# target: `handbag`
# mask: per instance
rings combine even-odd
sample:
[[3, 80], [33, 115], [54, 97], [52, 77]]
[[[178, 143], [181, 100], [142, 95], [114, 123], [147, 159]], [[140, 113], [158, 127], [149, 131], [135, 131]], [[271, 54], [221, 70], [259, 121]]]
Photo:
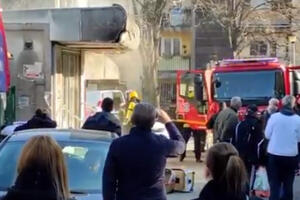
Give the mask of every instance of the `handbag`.
[[259, 167], [256, 171], [253, 185], [252, 189], [255, 196], [261, 198], [269, 198], [270, 196], [270, 187], [268, 179], [267, 172], [265, 167]]

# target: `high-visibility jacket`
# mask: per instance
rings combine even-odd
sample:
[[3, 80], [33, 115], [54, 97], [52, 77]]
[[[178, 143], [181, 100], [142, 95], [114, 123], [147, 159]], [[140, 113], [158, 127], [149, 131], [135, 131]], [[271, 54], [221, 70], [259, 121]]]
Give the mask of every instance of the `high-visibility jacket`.
[[126, 117], [126, 121], [129, 122], [130, 121], [135, 107], [137, 103], [135, 101], [131, 101], [131, 103], [130, 101], [127, 109]]

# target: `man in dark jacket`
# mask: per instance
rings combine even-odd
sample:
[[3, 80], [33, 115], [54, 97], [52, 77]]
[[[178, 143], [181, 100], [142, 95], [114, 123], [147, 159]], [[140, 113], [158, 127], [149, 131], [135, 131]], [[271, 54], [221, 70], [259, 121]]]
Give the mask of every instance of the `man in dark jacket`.
[[92, 116], [87, 119], [82, 128], [84, 129], [95, 130], [101, 130], [108, 131], [116, 133], [120, 136], [121, 136], [121, 126], [120, 122], [111, 112], [113, 109], [113, 105], [114, 103], [112, 99], [110, 98], [105, 98], [102, 103], [101, 108], [102, 106], [102, 112], [99, 112]]
[[214, 129], [218, 138], [217, 140], [221, 142], [230, 142], [235, 132], [236, 125], [238, 124], [238, 111], [242, 105], [242, 102], [240, 97], [233, 97], [230, 102], [230, 106], [219, 113], [215, 122], [215, 127]]
[[[157, 113], [156, 109], [151, 104], [141, 103], [136, 106], [131, 120], [135, 127], [131, 129], [130, 134], [117, 139], [112, 142], [105, 164], [103, 176], [103, 200], [167, 200], [166, 196], [164, 182], [164, 173], [166, 162], [168, 156], [175, 156], [183, 153], [185, 148], [185, 143], [180, 133], [167, 114], [161, 110]], [[167, 139], [165, 136], [153, 134], [151, 130], [157, 116], [161, 119], [159, 120], [164, 123], [171, 139]]]
[[41, 109], [37, 109], [34, 116], [26, 123], [22, 125], [17, 127], [14, 131], [19, 131], [31, 129], [48, 128], [56, 128], [57, 125], [55, 121], [54, 121], [48, 116], [46, 112], [42, 111]]
[[247, 109], [247, 114], [244, 120], [237, 125], [235, 134], [232, 142], [233, 144], [239, 152], [239, 154], [241, 158], [244, 162], [249, 175], [250, 175], [251, 169], [253, 165], [256, 166], [264, 163], [260, 163], [259, 160], [258, 154], [259, 150], [259, 144], [264, 138], [262, 121], [259, 119], [258, 114], [258, 109], [256, 105], [249, 105]]

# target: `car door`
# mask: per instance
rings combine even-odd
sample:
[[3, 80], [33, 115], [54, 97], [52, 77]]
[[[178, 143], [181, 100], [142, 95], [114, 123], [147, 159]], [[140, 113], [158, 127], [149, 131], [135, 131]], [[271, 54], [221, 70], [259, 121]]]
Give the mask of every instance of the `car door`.
[[204, 129], [206, 123], [208, 106], [207, 89], [204, 72], [203, 70], [197, 70], [195, 71], [179, 71], [177, 74], [177, 114], [178, 120], [184, 123], [189, 124], [192, 128], [197, 129]]

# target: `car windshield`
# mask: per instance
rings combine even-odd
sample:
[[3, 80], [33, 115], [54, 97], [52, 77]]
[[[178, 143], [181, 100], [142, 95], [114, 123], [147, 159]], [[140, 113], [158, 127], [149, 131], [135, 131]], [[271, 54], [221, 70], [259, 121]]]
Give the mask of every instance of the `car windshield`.
[[230, 100], [232, 97], [237, 96], [241, 97], [244, 100], [250, 100], [248, 101], [254, 100], [258, 101], [259, 100], [263, 100], [267, 101], [269, 98], [274, 97], [280, 98], [284, 95], [284, 90], [283, 75], [281, 71], [249, 71], [245, 72], [234, 72], [214, 73], [214, 99], [222, 101]]
[[[68, 174], [69, 180], [69, 186], [71, 191], [77, 191], [85, 193], [101, 193], [102, 183], [102, 174], [105, 160], [108, 150], [110, 144], [95, 142], [59, 142], [60, 145], [64, 154], [67, 165]], [[16, 171], [18, 159], [22, 149], [24, 145], [24, 142], [18, 142], [8, 142], [0, 151], [0, 190], [6, 190], [13, 185], [17, 175]]]

